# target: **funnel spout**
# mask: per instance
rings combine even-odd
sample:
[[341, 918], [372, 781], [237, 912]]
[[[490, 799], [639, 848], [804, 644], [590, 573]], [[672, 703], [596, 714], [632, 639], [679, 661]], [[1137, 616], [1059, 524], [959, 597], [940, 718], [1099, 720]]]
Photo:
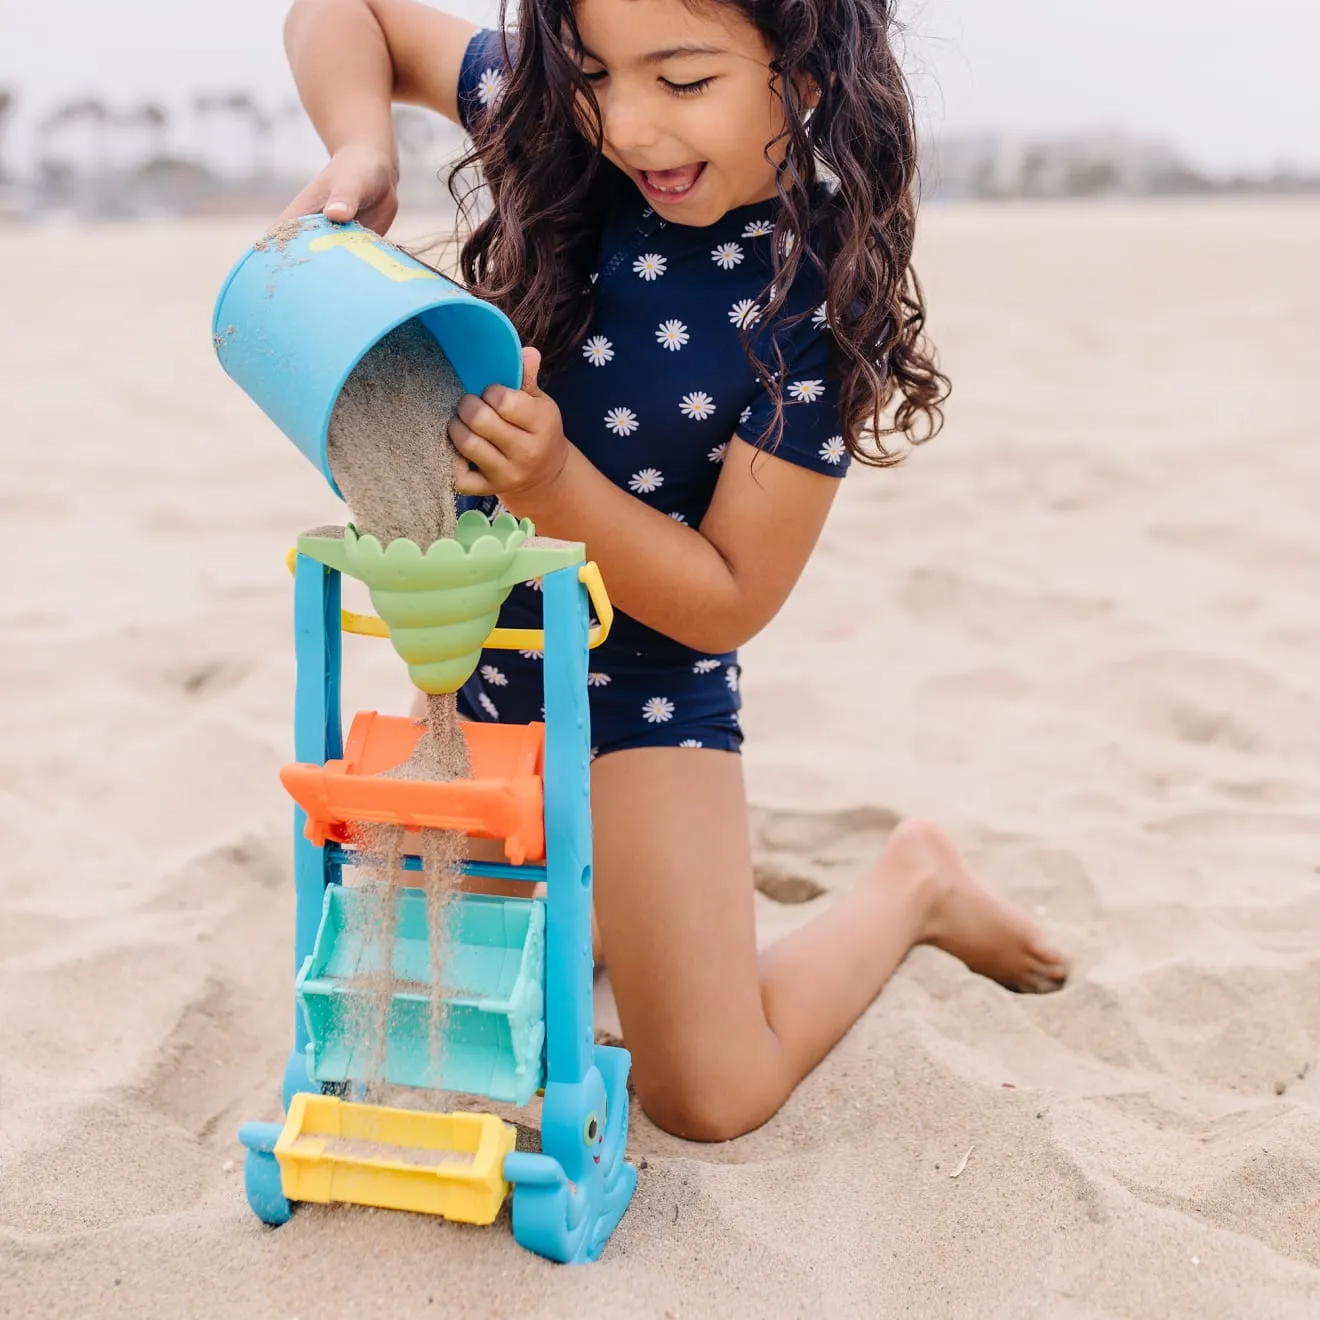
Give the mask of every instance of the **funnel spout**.
[[297, 543], [298, 553], [316, 560], [325, 566], [341, 573], [353, 573], [348, 564], [348, 556], [343, 535], [332, 536], [310, 533], [299, 537]]
[[584, 562], [584, 547], [579, 543], [527, 541], [535, 534], [531, 524], [504, 514], [491, 521], [478, 511], [468, 511], [459, 519], [456, 537], [440, 539], [424, 550], [403, 537], [382, 546], [374, 536], [361, 536], [350, 524], [340, 536], [309, 534], [299, 538], [298, 551], [367, 585], [374, 610], [386, 626], [393, 647], [406, 664], [413, 684], [430, 695], [456, 692], [474, 672], [484, 645], [497, 624], [500, 608], [516, 583]]

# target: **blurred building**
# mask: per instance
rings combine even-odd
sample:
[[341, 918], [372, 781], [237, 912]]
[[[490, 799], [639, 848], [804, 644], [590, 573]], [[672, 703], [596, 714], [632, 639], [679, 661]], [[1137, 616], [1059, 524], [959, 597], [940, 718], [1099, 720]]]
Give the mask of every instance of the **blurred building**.
[[987, 199], [1190, 196], [1230, 193], [1279, 193], [1320, 191], [1320, 177], [1284, 172], [1253, 176], [1215, 177], [1194, 168], [1166, 145], [1120, 133], [1109, 132], [1045, 139], [1032, 139], [1000, 134], [953, 136], [925, 143], [921, 151], [923, 195], [938, 199]]
[[[65, 216], [93, 218], [233, 214], [277, 216], [324, 162], [324, 151], [296, 101], [273, 107], [242, 90], [200, 92], [181, 106], [150, 102], [118, 106], [89, 95], [56, 104], [25, 125], [27, 141], [16, 144], [16, 98], [0, 87], [0, 221]], [[1320, 191], [1320, 177], [1281, 173], [1247, 178], [1213, 178], [1195, 169], [1165, 145], [1116, 132], [1041, 139], [987, 133], [945, 137], [922, 145], [923, 195], [936, 200], [1097, 197], [1193, 196], [1241, 192], [1288, 193]], [[433, 113], [405, 105], [394, 112], [401, 160], [400, 202], [407, 210], [451, 217], [454, 210], [448, 187], [449, 168], [465, 149], [462, 131]], [[20, 158], [27, 164], [21, 173], [11, 162]]]

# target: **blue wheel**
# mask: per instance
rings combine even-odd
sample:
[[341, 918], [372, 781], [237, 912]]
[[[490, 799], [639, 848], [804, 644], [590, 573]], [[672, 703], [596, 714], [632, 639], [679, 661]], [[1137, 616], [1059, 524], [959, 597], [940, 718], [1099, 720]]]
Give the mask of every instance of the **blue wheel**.
[[247, 1123], [240, 1129], [239, 1138], [246, 1149], [244, 1168], [244, 1185], [249, 1206], [261, 1221], [272, 1226], [282, 1225], [291, 1218], [292, 1204], [283, 1194], [280, 1167], [274, 1153], [274, 1147], [281, 1131], [281, 1125], [273, 1123]]
[[292, 1205], [283, 1194], [279, 1167], [274, 1155], [249, 1150], [246, 1155], [244, 1171], [245, 1189], [249, 1206], [261, 1221], [271, 1226], [278, 1226], [287, 1222], [292, 1215]]

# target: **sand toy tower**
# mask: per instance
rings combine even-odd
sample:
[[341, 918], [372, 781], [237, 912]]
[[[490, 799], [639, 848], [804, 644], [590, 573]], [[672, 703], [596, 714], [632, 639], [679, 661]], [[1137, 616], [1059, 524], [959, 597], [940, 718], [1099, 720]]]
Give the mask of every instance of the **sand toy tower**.
[[[284, 1121], [247, 1123], [242, 1130], [247, 1200], [263, 1222], [282, 1224], [298, 1201], [348, 1202], [491, 1224], [511, 1193], [513, 1236], [524, 1246], [555, 1261], [586, 1261], [598, 1256], [631, 1199], [637, 1173], [626, 1161], [629, 1055], [594, 1043], [591, 938], [592, 858], [586, 656], [609, 630], [612, 612], [599, 575], [579, 544], [537, 541], [528, 522], [468, 512], [454, 535], [423, 547], [401, 537], [386, 545], [352, 528], [301, 537], [292, 556], [295, 636], [294, 760], [280, 775], [295, 804], [295, 1030], [284, 1078]], [[501, 314], [367, 231], [310, 217], [253, 246], [231, 273], [216, 305], [214, 340], [223, 366], [328, 478], [325, 433], [336, 396], [357, 361], [392, 328], [418, 317], [450, 357], [466, 388], [478, 392], [493, 381], [518, 385], [517, 338]], [[341, 636], [344, 629], [388, 638], [422, 692], [453, 693], [471, 676], [484, 646], [543, 652], [545, 722], [462, 725], [471, 775], [443, 782], [398, 777], [426, 729], [409, 718], [362, 711], [341, 734]], [[440, 966], [424, 893], [409, 882], [420, 867], [427, 830], [503, 841], [502, 862], [463, 863], [463, 872], [527, 886], [525, 898], [461, 893], [447, 906]], [[346, 882], [363, 862], [363, 823], [404, 829], [419, 845], [390, 869], [388, 938], [374, 939], [354, 916], [365, 890]], [[432, 1112], [365, 1102], [367, 1082], [472, 1095], [527, 1108], [524, 1127], [540, 1127], [540, 1151], [515, 1150], [515, 1127], [490, 1112]], [[543, 582], [543, 630], [499, 630], [498, 609], [514, 585], [537, 577]], [[382, 1039], [366, 1043], [352, 1029], [365, 981], [385, 975], [391, 986]], [[376, 616], [347, 615], [340, 606], [343, 574], [366, 584]], [[429, 1008], [437, 995], [445, 1005], [439, 1026]]]

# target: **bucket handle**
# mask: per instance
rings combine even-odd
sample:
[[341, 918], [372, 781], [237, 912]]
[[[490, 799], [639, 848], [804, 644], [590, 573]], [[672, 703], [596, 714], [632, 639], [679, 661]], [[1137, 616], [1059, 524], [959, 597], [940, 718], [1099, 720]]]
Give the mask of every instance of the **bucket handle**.
[[[613, 626], [614, 611], [596, 561], [588, 561], [579, 568], [578, 579], [586, 588], [598, 621], [589, 631], [588, 649], [596, 649], [607, 639]], [[521, 650], [544, 650], [544, 630], [495, 628], [484, 642], [484, 649]], [[352, 634], [382, 638], [389, 638], [388, 625], [377, 616], [341, 610], [341, 630]], [[291, 574], [295, 571], [298, 551], [295, 545], [286, 555], [286, 564]]]

